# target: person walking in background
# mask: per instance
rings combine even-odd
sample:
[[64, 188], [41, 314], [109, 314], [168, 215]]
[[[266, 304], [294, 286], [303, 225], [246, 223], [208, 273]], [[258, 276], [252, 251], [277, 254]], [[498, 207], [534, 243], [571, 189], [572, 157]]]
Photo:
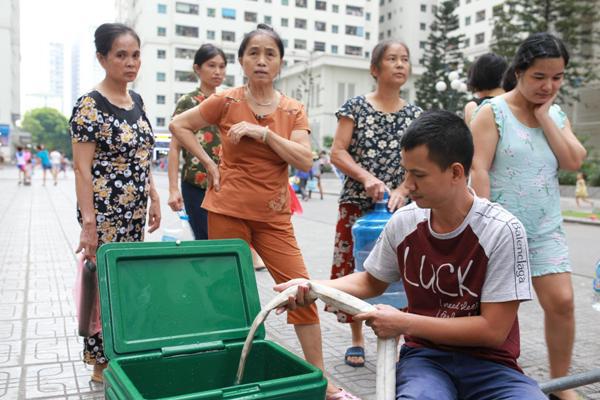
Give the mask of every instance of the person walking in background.
[[[562, 84], [569, 55], [562, 41], [549, 33], [536, 33], [524, 40], [518, 48], [507, 74], [516, 77], [516, 87], [507, 93], [485, 101], [471, 122], [475, 146], [472, 176], [472, 186], [476, 193], [502, 205], [517, 217], [524, 225], [527, 232], [533, 284], [544, 312], [546, 340], [549, 354], [550, 374], [552, 378], [564, 376], [568, 373], [571, 361], [575, 330], [573, 291], [568, 249], [562, 222], [558, 176], [558, 169], [577, 171], [586, 157], [586, 150], [573, 133], [568, 118], [554, 102]], [[576, 398], [574, 390], [552, 393], [553, 398], [572, 400]]]
[[[180, 145], [176, 138], [172, 137], [169, 149], [168, 158], [169, 197], [168, 204], [173, 211], [181, 211], [184, 206], [196, 240], [203, 240], [208, 239], [208, 212], [200, 206], [203, 202], [208, 182], [206, 171], [198, 159]], [[178, 100], [173, 116], [177, 115], [196, 106], [215, 92], [217, 87], [221, 85], [225, 77], [227, 61], [224, 52], [219, 48], [211, 44], [204, 44], [195, 52], [193, 69], [200, 82], [199, 87], [193, 91], [184, 95]], [[196, 138], [213, 161], [218, 164], [221, 147], [218, 127], [211, 125], [195, 132]], [[181, 171], [181, 192], [179, 188], [179, 180], [180, 152], [182, 152], [184, 162]]]
[[488, 53], [478, 57], [468, 70], [467, 84], [470, 91], [474, 93], [475, 97], [465, 105], [464, 112], [464, 119], [467, 124], [470, 124], [473, 113], [478, 106], [485, 100], [504, 93], [505, 91], [502, 86], [502, 79], [508, 66], [506, 60], [502, 57], [494, 53]]
[[50, 153], [49, 155], [51, 167], [51, 172], [53, 179], [54, 185], [56, 186], [58, 182], [58, 174], [60, 169], [60, 165], [62, 161], [63, 157], [61, 153], [56, 149], [53, 149]]
[[[160, 203], [152, 178], [150, 167], [154, 137], [150, 123], [145, 113], [143, 101], [139, 94], [127, 89], [128, 84], [136, 79], [140, 66], [140, 39], [134, 30], [120, 23], [107, 23], [99, 26], [95, 32], [95, 43], [98, 60], [107, 75], [92, 91], [78, 98], [70, 120], [77, 201], [77, 218], [82, 228], [77, 253], [82, 252], [84, 258], [95, 261], [97, 248], [105, 243], [143, 241], [147, 214], [149, 233], [160, 227]], [[103, 350], [102, 332], [97, 333], [84, 339], [84, 361], [94, 366], [92, 381], [102, 382], [102, 373], [108, 362]]]
[[66, 179], [67, 175], [67, 168], [69, 164], [69, 160], [66, 155], [63, 155], [63, 156], [60, 163], [60, 172], [64, 173], [63, 174], [63, 179]]
[[29, 174], [27, 166], [27, 162], [25, 152], [23, 147], [18, 146], [15, 153], [16, 163], [18, 171], [18, 184], [20, 185], [22, 184], [27, 185], [29, 182]]
[[576, 202], [578, 209], [580, 206], [580, 201], [587, 203], [593, 207], [594, 203], [588, 198], [588, 194], [585, 174], [582, 172], [578, 172], [576, 179], [575, 196]]
[[298, 179], [299, 183], [298, 182], [298, 187], [303, 201], [307, 201], [309, 198], [307, 191], [307, 185], [308, 181], [311, 177], [311, 171], [304, 171], [300, 169], [297, 169], [295, 175]]
[[47, 150], [43, 144], [39, 144], [41, 145], [36, 146], [37, 153], [36, 154], [36, 159], [40, 160], [40, 164], [42, 168], [43, 186], [46, 186], [47, 171], [50, 171], [52, 169], [52, 165], [50, 161], [49, 154]]
[[[409, 125], [421, 112], [420, 108], [407, 102], [399, 96], [401, 88], [406, 82], [410, 73], [410, 52], [405, 44], [395, 40], [385, 40], [376, 45], [372, 52], [370, 71], [376, 82], [376, 88], [374, 92], [349, 99], [337, 112], [338, 124], [331, 151], [331, 163], [344, 173], [345, 177], [339, 203], [339, 214], [336, 226], [333, 261], [331, 272], [331, 280], [354, 273], [353, 240], [351, 232], [354, 222], [372, 208], [375, 202], [383, 199], [384, 192], [390, 191], [388, 207], [391, 212], [405, 204], [407, 191], [402, 187], [403, 171], [400, 165], [401, 158], [399, 149], [400, 139]], [[351, 323], [352, 337], [352, 345], [346, 352], [345, 361], [349, 366], [362, 367], [365, 361], [362, 322], [352, 320], [351, 316], [338, 311], [331, 307], [326, 307], [328, 311], [336, 312], [339, 322]]]
[[[283, 65], [284, 47], [282, 39], [271, 27], [260, 23], [257, 28], [244, 36], [238, 51], [238, 58], [247, 79], [246, 85], [214, 94], [197, 106], [176, 116], [168, 126], [180, 144], [200, 160], [208, 174], [208, 189], [202, 206], [208, 210], [209, 239], [241, 238], [253, 246], [263, 259], [268, 270], [276, 282], [283, 282], [292, 278], [309, 277], [293, 231], [288, 184], [288, 165], [307, 172], [312, 164], [308, 121], [303, 105], [275, 90], [273, 84]], [[288, 315], [288, 323], [293, 324], [305, 356], [309, 362], [324, 370], [318, 309], [314, 306]], [[211, 125], [218, 125], [222, 143], [222, 154], [219, 167], [197, 140], [194, 133]], [[329, 383], [326, 396], [330, 400], [357, 399]]]
[[309, 182], [308, 189], [309, 189], [308, 194], [309, 199], [311, 198], [312, 192], [317, 190], [319, 191], [320, 199], [323, 200], [323, 192], [321, 180], [321, 176], [323, 167], [322, 161], [319, 155], [315, 152], [313, 152], [313, 162], [311, 170], [312, 179], [314, 183], [314, 185]]

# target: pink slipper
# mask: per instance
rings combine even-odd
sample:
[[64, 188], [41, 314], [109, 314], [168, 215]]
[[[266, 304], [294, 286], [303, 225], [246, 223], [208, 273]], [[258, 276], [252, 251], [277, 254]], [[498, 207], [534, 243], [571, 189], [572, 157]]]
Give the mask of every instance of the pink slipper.
[[361, 400], [361, 399], [347, 392], [343, 389], [340, 389], [340, 391], [336, 393], [326, 397], [326, 400]]

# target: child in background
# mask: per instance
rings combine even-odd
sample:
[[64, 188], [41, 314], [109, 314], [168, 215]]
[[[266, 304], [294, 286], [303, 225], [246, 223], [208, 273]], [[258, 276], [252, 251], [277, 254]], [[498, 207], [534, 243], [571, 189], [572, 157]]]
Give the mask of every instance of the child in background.
[[580, 201], [590, 204], [593, 208], [593, 202], [588, 198], [588, 194], [586, 182], [586, 175], [582, 172], [578, 172], [576, 181], [575, 194], [576, 203], [578, 208], [581, 206]]

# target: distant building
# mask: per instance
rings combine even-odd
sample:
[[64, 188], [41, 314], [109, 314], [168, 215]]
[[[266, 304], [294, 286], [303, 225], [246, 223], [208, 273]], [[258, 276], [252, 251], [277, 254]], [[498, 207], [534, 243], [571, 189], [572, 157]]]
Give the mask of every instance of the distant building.
[[2, 59], [0, 63], [0, 154], [6, 159], [10, 158], [11, 150], [10, 146], [12, 133], [15, 131], [15, 123], [20, 117], [20, 21], [19, 0], [5, 0], [0, 2], [0, 52]]

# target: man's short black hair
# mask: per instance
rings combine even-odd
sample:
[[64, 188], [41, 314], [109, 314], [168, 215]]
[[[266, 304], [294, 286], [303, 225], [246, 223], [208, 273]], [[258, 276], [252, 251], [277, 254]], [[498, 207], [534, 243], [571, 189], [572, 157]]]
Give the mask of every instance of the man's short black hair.
[[471, 167], [474, 150], [472, 135], [464, 120], [453, 113], [443, 110], [431, 110], [423, 113], [409, 125], [402, 138], [400, 145], [402, 150], [410, 150], [422, 145], [426, 145], [429, 151], [429, 158], [434, 162], [443, 170], [445, 170], [456, 162], [460, 163], [463, 167], [467, 176]]

